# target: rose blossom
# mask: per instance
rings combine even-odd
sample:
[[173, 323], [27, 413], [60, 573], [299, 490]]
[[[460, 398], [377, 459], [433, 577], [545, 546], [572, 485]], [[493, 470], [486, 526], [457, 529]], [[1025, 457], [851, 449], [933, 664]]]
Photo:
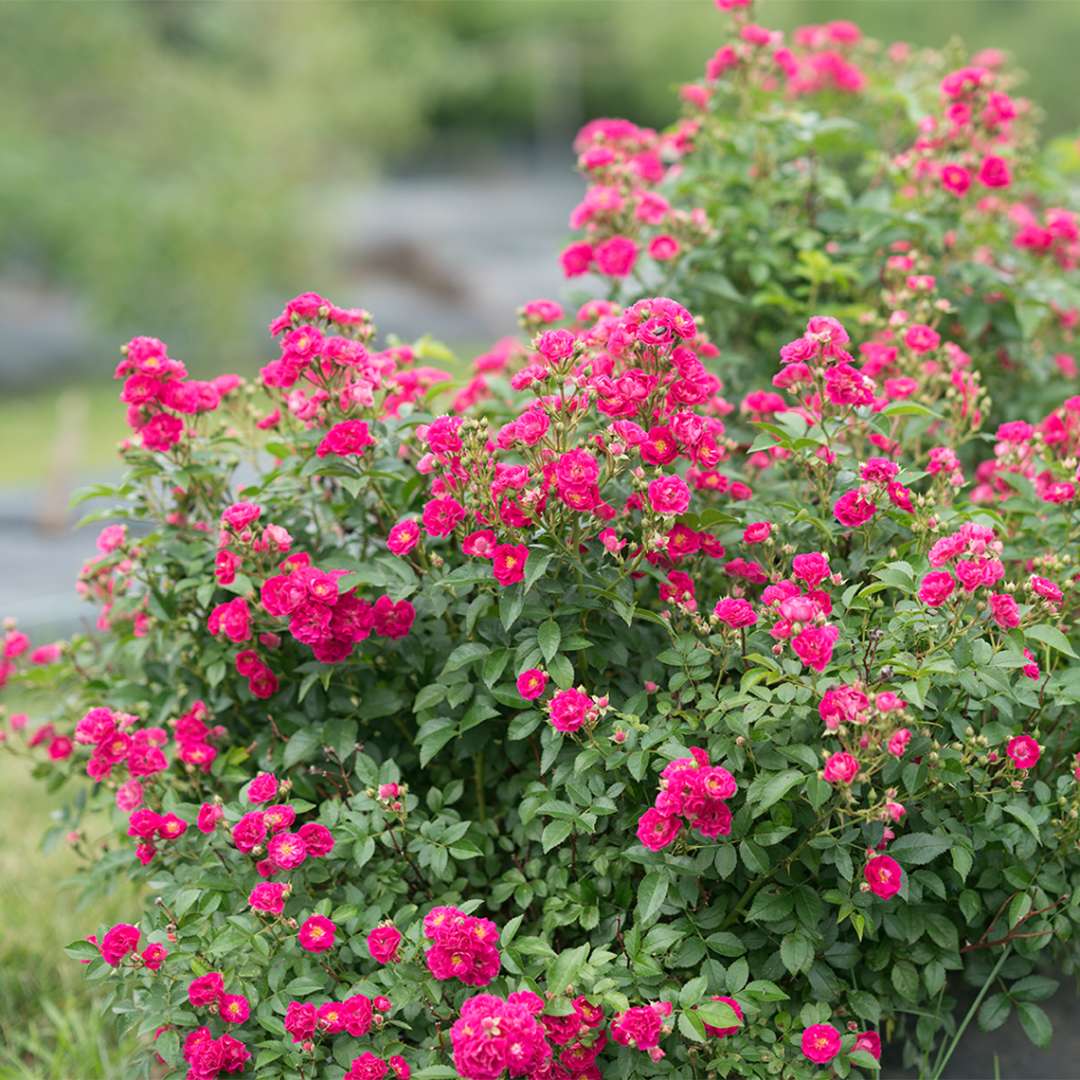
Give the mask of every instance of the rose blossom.
[[1021, 735], [1011, 738], [1007, 744], [1006, 753], [1017, 769], [1026, 770], [1035, 766], [1041, 757], [1041, 748], [1035, 739], [1027, 735]]
[[336, 930], [335, 923], [321, 915], [311, 915], [301, 926], [297, 935], [297, 939], [301, 947], [307, 951], [315, 953], [323, 952], [333, 948]]
[[524, 671], [519, 675], [516, 681], [516, 686], [519, 693], [524, 700], [534, 700], [544, 694], [547, 682], [547, 675], [538, 668], [532, 668]]
[[639, 819], [637, 831], [637, 836], [642, 845], [653, 851], [658, 851], [666, 847], [674, 841], [682, 826], [679, 817], [665, 815], [655, 808], [649, 808]]
[[934, 571], [926, 574], [921, 581], [918, 594], [921, 601], [928, 606], [933, 607], [942, 606], [955, 589], [955, 580], [948, 571]]
[[260, 804], [272, 801], [276, 797], [278, 789], [278, 782], [273, 773], [260, 773], [249, 783], [246, 796], [248, 802], [254, 804]]
[[499, 544], [494, 547], [493, 554], [493, 574], [499, 585], [505, 587], [523, 580], [529, 551], [526, 545]]
[[549, 716], [553, 727], [560, 732], [569, 733], [575, 732], [582, 726], [593, 703], [590, 697], [578, 689], [571, 688], [558, 691], [548, 704]]
[[841, 1048], [841, 1036], [839, 1031], [830, 1024], [816, 1024], [805, 1029], [802, 1036], [801, 1045], [802, 1051], [805, 1057], [817, 1064], [826, 1064], [833, 1060], [839, 1053]]
[[864, 869], [864, 877], [873, 893], [880, 898], [888, 899], [895, 895], [901, 888], [903, 877], [902, 869], [896, 860], [886, 855], [880, 855], [869, 860]]
[[102, 940], [100, 947], [101, 955], [107, 963], [114, 967], [118, 966], [123, 958], [137, 949], [140, 936], [140, 932], [136, 926], [129, 924], [117, 924], [107, 931]]
[[402, 939], [402, 935], [398, 929], [389, 923], [375, 928], [367, 936], [367, 946], [370, 954], [377, 963], [385, 965], [395, 961], [398, 957], [398, 949]]
[[656, 513], [664, 515], [675, 515], [685, 513], [690, 503], [690, 491], [682, 477], [674, 475], [667, 475], [652, 480], [648, 487], [648, 495], [650, 506]]
[[248, 898], [249, 905], [255, 910], [269, 914], [278, 915], [283, 913], [285, 899], [288, 891], [288, 886], [282, 883], [262, 882], [254, 886]]
[[411, 519], [405, 519], [395, 524], [391, 529], [387, 537], [387, 547], [395, 556], [403, 556], [412, 550], [418, 542], [420, 537], [420, 528], [416, 521]]
[[845, 752], [835, 752], [827, 759], [823, 773], [824, 779], [830, 783], [841, 783], [848, 784], [853, 781], [858, 771], [859, 766], [857, 761], [852, 755]]
[[729, 597], [718, 601], [714, 608], [714, 614], [727, 625], [733, 628], [739, 628], [756, 624], [758, 616], [753, 607], [749, 602], [743, 599]]

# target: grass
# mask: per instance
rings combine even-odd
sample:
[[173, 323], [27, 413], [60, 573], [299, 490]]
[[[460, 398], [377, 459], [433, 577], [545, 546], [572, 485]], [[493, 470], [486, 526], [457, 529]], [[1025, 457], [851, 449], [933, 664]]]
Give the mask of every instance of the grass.
[[70, 879], [76, 867], [75, 855], [62, 847], [46, 855], [39, 842], [60, 799], [45, 792], [44, 785], [30, 776], [25, 760], [0, 751], [0, 818], [4, 823], [4, 838], [0, 848], [0, 1080], [113, 1080], [127, 1074], [132, 1045], [120, 1037], [111, 1016], [104, 1014], [83, 978], [81, 966], [66, 956], [62, 948], [104, 922], [132, 916], [134, 900], [129, 896], [117, 896], [104, 903], [81, 905]]
[[33, 487], [53, 477], [81, 482], [85, 475], [107, 470], [116, 464], [116, 444], [126, 433], [124, 407], [118, 400], [118, 385], [106, 379], [89, 384], [75, 384], [57, 392], [56, 388], [24, 393], [0, 393], [0, 458], [4, 463], [4, 485], [13, 484], [21, 488]]

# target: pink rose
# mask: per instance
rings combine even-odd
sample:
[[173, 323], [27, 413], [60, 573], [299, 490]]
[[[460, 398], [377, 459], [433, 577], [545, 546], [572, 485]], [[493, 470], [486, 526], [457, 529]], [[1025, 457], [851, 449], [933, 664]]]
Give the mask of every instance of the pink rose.
[[942, 606], [955, 589], [955, 580], [948, 571], [934, 571], [926, 574], [921, 581], [918, 594], [921, 601], [931, 607]]
[[756, 624], [758, 616], [750, 602], [740, 598], [732, 598], [728, 597], [718, 601], [714, 608], [714, 614], [723, 622], [733, 628], [739, 628]]
[[558, 691], [547, 705], [552, 726], [560, 732], [569, 733], [577, 731], [585, 721], [587, 714], [593, 705], [592, 699], [586, 694], [579, 690], [572, 688]]
[[638, 822], [637, 835], [643, 846], [653, 851], [658, 851], [670, 845], [676, 838], [682, 826], [679, 817], [665, 815], [655, 808], [650, 808], [641, 815]]
[[224, 815], [223, 807], [219, 804], [203, 803], [200, 808], [196, 821], [196, 825], [199, 831], [205, 833], [210, 833], [214, 831], [217, 823]]
[[493, 553], [493, 575], [500, 586], [506, 587], [523, 580], [529, 551], [526, 545], [499, 544], [495, 547]]
[[1011, 173], [1007, 162], [999, 156], [990, 155], [985, 157], [979, 169], [978, 178], [979, 182], [988, 188], [999, 188], [1008, 187], [1011, 182]]
[[253, 910], [275, 915], [282, 914], [289, 886], [282, 883], [262, 882], [255, 885], [249, 895], [248, 901]]
[[683, 479], [676, 475], [669, 475], [653, 479], [648, 486], [648, 496], [651, 507], [656, 513], [664, 515], [677, 515], [685, 512], [689, 506], [691, 493]]
[[858, 1034], [856, 1041], [852, 1049], [854, 1051], [864, 1051], [868, 1053], [876, 1060], [880, 1060], [881, 1054], [881, 1040], [879, 1035], [873, 1031], [866, 1031]]
[[1006, 753], [1017, 769], [1026, 770], [1035, 766], [1041, 757], [1041, 748], [1035, 739], [1027, 735], [1021, 735], [1010, 739], [1007, 745]]
[[806, 1028], [803, 1033], [801, 1043], [802, 1051], [805, 1057], [817, 1064], [826, 1064], [831, 1061], [839, 1054], [841, 1047], [841, 1036], [839, 1031], [830, 1024], [817, 1024]]
[[624, 277], [630, 274], [637, 259], [638, 247], [634, 241], [627, 237], [616, 235], [597, 245], [593, 252], [596, 264], [601, 273], [613, 277]]
[[901, 867], [892, 857], [885, 855], [873, 857], [868, 861], [864, 869], [864, 877], [870, 886], [870, 890], [879, 898], [888, 899], [895, 895], [901, 888], [903, 880], [903, 873]]
[[331, 920], [320, 915], [312, 915], [301, 926], [297, 935], [298, 944], [308, 952], [319, 953], [330, 950], [334, 945], [336, 926]]
[[196, 978], [189, 984], [187, 993], [190, 1004], [197, 1008], [216, 1003], [224, 992], [224, 983], [222, 973], [211, 972]]
[[517, 691], [526, 700], [534, 700], [543, 695], [547, 682], [547, 675], [539, 669], [533, 668], [520, 673], [516, 681]]
[[129, 924], [116, 924], [104, 936], [100, 945], [100, 950], [103, 958], [110, 966], [118, 967], [123, 958], [137, 949], [140, 936], [140, 932], [136, 926]]
[[834, 515], [841, 524], [850, 528], [857, 528], [869, 521], [874, 515], [877, 509], [876, 504], [864, 498], [858, 488], [847, 492], [838, 499], [834, 505]]
[[1015, 599], [1009, 594], [993, 593], [989, 599], [989, 606], [991, 615], [997, 625], [1003, 628], [1016, 628], [1020, 622], [1019, 611]]
[[844, 752], [834, 752], [826, 761], [823, 773], [823, 777], [827, 782], [849, 784], [854, 780], [859, 768], [858, 762], [851, 754]]
[[415, 547], [420, 537], [420, 527], [413, 519], [405, 519], [395, 524], [391, 529], [387, 537], [387, 547], [394, 555], [401, 556], [405, 555]]
[[812, 589], [830, 575], [830, 569], [826, 553], [813, 552], [796, 555], [792, 562], [793, 571], [795, 576], [805, 582]]
[[768, 539], [772, 530], [772, 525], [768, 522], [757, 522], [751, 524], [746, 527], [743, 533], [743, 541], [749, 544], [754, 544], [761, 543]]
[[260, 804], [272, 801], [276, 797], [278, 790], [278, 782], [273, 773], [260, 773], [249, 783], [246, 796], [249, 803]]
[[367, 943], [369, 953], [376, 962], [382, 965], [386, 965], [398, 959], [398, 949], [402, 940], [402, 935], [398, 929], [392, 925], [386, 924], [377, 927], [368, 934]]
[[892, 755], [899, 758], [905, 754], [907, 746], [911, 738], [911, 733], [909, 729], [905, 728], [901, 728], [889, 738], [887, 746], [888, 752]]
[[822, 626], [810, 626], [805, 628], [791, 640], [792, 648], [805, 665], [819, 672], [823, 671], [831, 661], [834, 647], [839, 638], [839, 629], [830, 623]]

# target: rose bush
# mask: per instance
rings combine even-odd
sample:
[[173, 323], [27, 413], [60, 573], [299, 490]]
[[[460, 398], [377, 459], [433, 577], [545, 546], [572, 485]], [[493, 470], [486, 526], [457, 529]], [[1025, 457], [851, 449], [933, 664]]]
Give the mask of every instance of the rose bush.
[[1074, 273], [1080, 251], [1077, 214], [1062, 207], [1080, 164], [1075, 143], [1062, 139], [1040, 149], [1037, 134], [1038, 109], [1014, 94], [1019, 79], [998, 49], [969, 56], [956, 47], [931, 50], [867, 40], [851, 21], [801, 27], [790, 41], [754, 22], [750, 4], [723, 5], [731, 15], [700, 80], [681, 86], [682, 117], [660, 134], [624, 120], [597, 120], [583, 128], [574, 147], [590, 187], [570, 218], [579, 235], [562, 253], [563, 270], [570, 278], [592, 272], [606, 279], [613, 299], [659, 293], [676, 296], [705, 321], [725, 352], [725, 370], [752, 382], [768, 380], [775, 342], [820, 310], [861, 324], [860, 352], [871, 372], [902, 382], [940, 333], [968, 356], [995, 398], [1041, 413], [1055, 405], [1054, 376], [1076, 380], [1075, 337], [1079, 299]]
[[[155, 338], [129, 341], [116, 372], [132, 430], [124, 482], [88, 493], [117, 502], [78, 587], [99, 609], [97, 632], [39, 648], [8, 624], [0, 680], [42, 695], [39, 716], [8, 715], [3, 743], [53, 785], [76, 787], [59, 829], [85, 858], [89, 892], [130, 877], [145, 884], [144, 910], [67, 948], [148, 1045], [142, 1073], [199, 1079], [235, 1074], [329, 1080], [821, 1075], [877, 1070], [883, 1046], [923, 1075], [937, 1077], [967, 1019], [992, 1029], [1015, 1012], [1035, 1043], [1051, 1036], [1040, 1002], [1076, 967], [1080, 823], [1076, 572], [1080, 398], [1039, 372], [1050, 331], [1009, 320], [1023, 301], [999, 288], [1021, 255], [1000, 241], [1010, 215], [967, 198], [962, 179], [1006, 192], [1021, 144], [990, 59], [943, 79], [949, 136], [925, 121], [917, 150], [864, 167], [851, 159], [847, 120], [807, 119], [805, 96], [847, 95], [853, 115], [899, 140], [910, 121], [883, 122], [898, 102], [860, 63], [883, 62], [846, 23], [801, 31], [791, 52], [729, 0], [737, 38], [711, 60], [708, 86], [683, 91], [696, 115], [661, 137], [612, 120], [589, 126], [579, 142], [585, 168], [604, 172], [563, 266], [612, 274], [619, 290], [567, 314], [552, 300], [524, 305], [522, 341], [503, 341], [457, 386], [432, 343], [375, 345], [371, 317], [308, 293], [293, 299], [269, 328], [278, 352], [256, 379], [194, 380]], [[996, 401], [988, 389], [1008, 339], [1029, 390]], [[652, 227], [651, 259], [672, 266], [671, 288], [654, 295], [636, 257]], [[654, 189], [667, 179], [704, 200], [705, 213], [680, 212]], [[1036, 264], [1016, 289], [1058, 288], [1063, 243], [1052, 275]], [[975, 1000], [965, 1021], [953, 1013], [966, 988]], [[920, 84], [904, 97], [914, 110], [932, 91]], [[904, 78], [937, 70], [925, 56]], [[843, 246], [843, 273], [825, 246]]]

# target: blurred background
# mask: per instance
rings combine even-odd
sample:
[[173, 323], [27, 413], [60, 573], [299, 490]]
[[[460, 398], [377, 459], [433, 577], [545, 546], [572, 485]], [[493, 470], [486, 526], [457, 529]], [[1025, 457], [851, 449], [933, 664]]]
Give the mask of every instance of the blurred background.
[[[195, 375], [251, 371], [270, 358], [265, 326], [287, 296], [309, 289], [373, 312], [381, 329], [409, 338], [428, 331], [466, 356], [515, 328], [515, 310], [524, 300], [561, 294], [556, 254], [583, 186], [574, 173], [570, 139], [585, 119], [610, 114], [661, 127], [676, 114], [675, 86], [699, 74], [722, 34], [725, 17], [707, 0], [314, 0], [73, 2], [10, 0], [0, 6], [0, 430], [0, 613], [17, 615], [29, 628], [68, 624], [79, 613], [70, 586], [86, 541], [63, 536], [68, 492], [81, 481], [110, 471], [124, 424], [111, 376], [119, 345], [137, 333], [162, 337]], [[973, 47], [1008, 47], [1030, 75], [1025, 91], [1044, 109], [1048, 135], [1080, 128], [1074, 57], [1080, 38], [1080, 0], [761, 0], [757, 18], [787, 31], [801, 23], [854, 17], [873, 38], [939, 45], [959, 35]], [[53, 531], [46, 543], [27, 535], [44, 527]]]
[[[606, 114], [664, 127], [676, 113], [675, 86], [699, 75], [724, 29], [711, 0], [393, 0], [257, 2], [7, 0], [0, 7], [0, 613], [15, 615], [38, 643], [73, 629], [81, 615], [71, 584], [93, 538], [68, 532], [71, 489], [114, 474], [113, 451], [125, 428], [111, 375], [119, 345], [138, 332], [158, 336], [197, 374], [248, 373], [271, 357], [265, 326], [288, 296], [310, 289], [373, 312], [381, 329], [407, 338], [429, 331], [467, 358], [515, 327], [514, 311], [524, 300], [563, 293], [556, 255], [583, 186], [573, 173], [572, 136], [585, 119]], [[10, 823], [0, 862], [0, 1077], [123, 1076], [123, 1052], [107, 1022], [86, 1008], [79, 971], [56, 967], [57, 949], [102, 915], [75, 911], [56, 885], [67, 864], [35, 853], [47, 798], [5, 759], [0, 762], [0, 806]], [[848, 17], [872, 37], [934, 46], [961, 35], [972, 48], [1006, 47], [1030, 75], [1023, 91], [1043, 108], [1047, 135], [1080, 129], [1075, 60], [1080, 42], [1080, 0], [762, 0], [756, 18], [774, 28]], [[27, 1009], [43, 1020], [27, 1029]]]

